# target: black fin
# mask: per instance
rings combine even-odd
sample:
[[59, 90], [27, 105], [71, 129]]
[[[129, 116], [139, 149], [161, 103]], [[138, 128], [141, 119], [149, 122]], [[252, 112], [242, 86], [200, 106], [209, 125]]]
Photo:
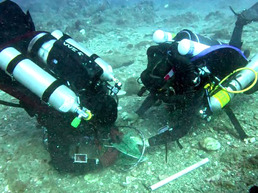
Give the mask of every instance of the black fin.
[[30, 31], [35, 31], [35, 26], [29, 11], [27, 11], [26, 14], [26, 20], [29, 32]]
[[224, 110], [228, 116], [231, 122], [238, 133], [239, 134], [239, 138], [242, 140], [243, 140], [248, 137], [248, 136], [243, 129], [236, 117], [232, 110], [229, 106], [225, 106], [224, 109]]
[[180, 144], [179, 139], [177, 139], [176, 142], [179, 148], [182, 149], [183, 149], [183, 147], [181, 143]]
[[258, 21], [258, 1], [257, 3], [252, 6], [252, 7], [248, 9], [243, 11], [241, 14], [242, 18], [243, 17], [250, 22], [253, 21]]
[[243, 25], [253, 22], [258, 21], [258, 2], [256, 3], [251, 7], [250, 8], [245, 10], [240, 13], [236, 13], [233, 9], [234, 8], [230, 7], [231, 11], [236, 15], [238, 16], [238, 22], [243, 24]]

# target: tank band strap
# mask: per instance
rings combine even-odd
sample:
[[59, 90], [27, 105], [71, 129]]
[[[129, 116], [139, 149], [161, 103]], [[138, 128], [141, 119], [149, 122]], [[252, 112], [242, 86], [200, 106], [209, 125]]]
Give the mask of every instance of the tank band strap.
[[89, 57], [91, 61], [94, 61], [98, 58], [100, 57], [96, 54], [93, 54]]
[[59, 86], [63, 85], [64, 82], [62, 80], [58, 79], [56, 80], [46, 89], [42, 95], [41, 100], [47, 103], [48, 103], [48, 101], [51, 95]]
[[[230, 84], [227, 86], [233, 90], [233, 91], [237, 91], [238, 90], [234, 85]], [[241, 86], [241, 91], [243, 89], [240, 83], [238, 82], [240, 81], [234, 80], [237, 81], [240, 86]]]
[[58, 40], [64, 41], [71, 38], [69, 35], [65, 34], [63, 34], [63, 36]]
[[27, 58], [24, 57], [24, 55], [20, 54], [18, 55], [11, 60], [8, 65], [6, 69], [7, 73], [10, 73], [8, 74], [12, 75], [14, 70], [18, 63]]
[[32, 47], [31, 51], [31, 55], [32, 57], [36, 57], [39, 49], [41, 48], [44, 43], [49, 41], [52, 40], [56, 40], [56, 38], [49, 33], [45, 35], [40, 38], [36, 41]]

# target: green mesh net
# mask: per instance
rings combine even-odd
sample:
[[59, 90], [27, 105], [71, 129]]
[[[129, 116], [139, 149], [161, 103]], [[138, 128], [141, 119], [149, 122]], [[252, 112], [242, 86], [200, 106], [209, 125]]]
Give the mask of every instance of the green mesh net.
[[123, 131], [124, 135], [122, 141], [119, 143], [113, 143], [111, 146], [121, 152], [121, 153], [118, 160], [116, 164], [123, 167], [123, 169], [131, 169], [139, 163], [146, 160], [147, 159], [143, 156], [145, 150], [144, 139], [143, 135], [137, 130], [134, 128], [127, 129], [123, 128]]

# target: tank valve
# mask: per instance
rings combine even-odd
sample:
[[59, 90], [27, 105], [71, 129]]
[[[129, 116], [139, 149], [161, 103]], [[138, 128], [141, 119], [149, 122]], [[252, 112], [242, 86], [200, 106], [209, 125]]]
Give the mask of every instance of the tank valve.
[[83, 119], [87, 121], [91, 119], [93, 115], [92, 115], [91, 111], [84, 107], [82, 109], [78, 107], [77, 107], [76, 111], [78, 114], [78, 116], [74, 118], [72, 122], [71, 121], [71, 126], [75, 128], [76, 128], [80, 125], [81, 121], [81, 119]]

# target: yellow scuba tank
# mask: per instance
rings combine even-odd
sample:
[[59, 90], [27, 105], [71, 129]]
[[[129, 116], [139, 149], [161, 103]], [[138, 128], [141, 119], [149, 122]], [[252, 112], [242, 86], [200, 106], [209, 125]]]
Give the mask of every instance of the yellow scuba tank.
[[237, 73], [234, 79], [233, 79], [223, 87], [219, 87], [219, 90], [212, 95], [209, 100], [209, 106], [212, 112], [215, 112], [221, 109], [234, 97], [236, 93], [242, 93], [249, 90], [250, 89], [255, 85], [257, 81], [258, 63], [258, 54], [256, 54], [246, 66], [246, 67], [238, 69], [224, 79], [220, 84], [221, 85], [227, 78], [233, 74]]

